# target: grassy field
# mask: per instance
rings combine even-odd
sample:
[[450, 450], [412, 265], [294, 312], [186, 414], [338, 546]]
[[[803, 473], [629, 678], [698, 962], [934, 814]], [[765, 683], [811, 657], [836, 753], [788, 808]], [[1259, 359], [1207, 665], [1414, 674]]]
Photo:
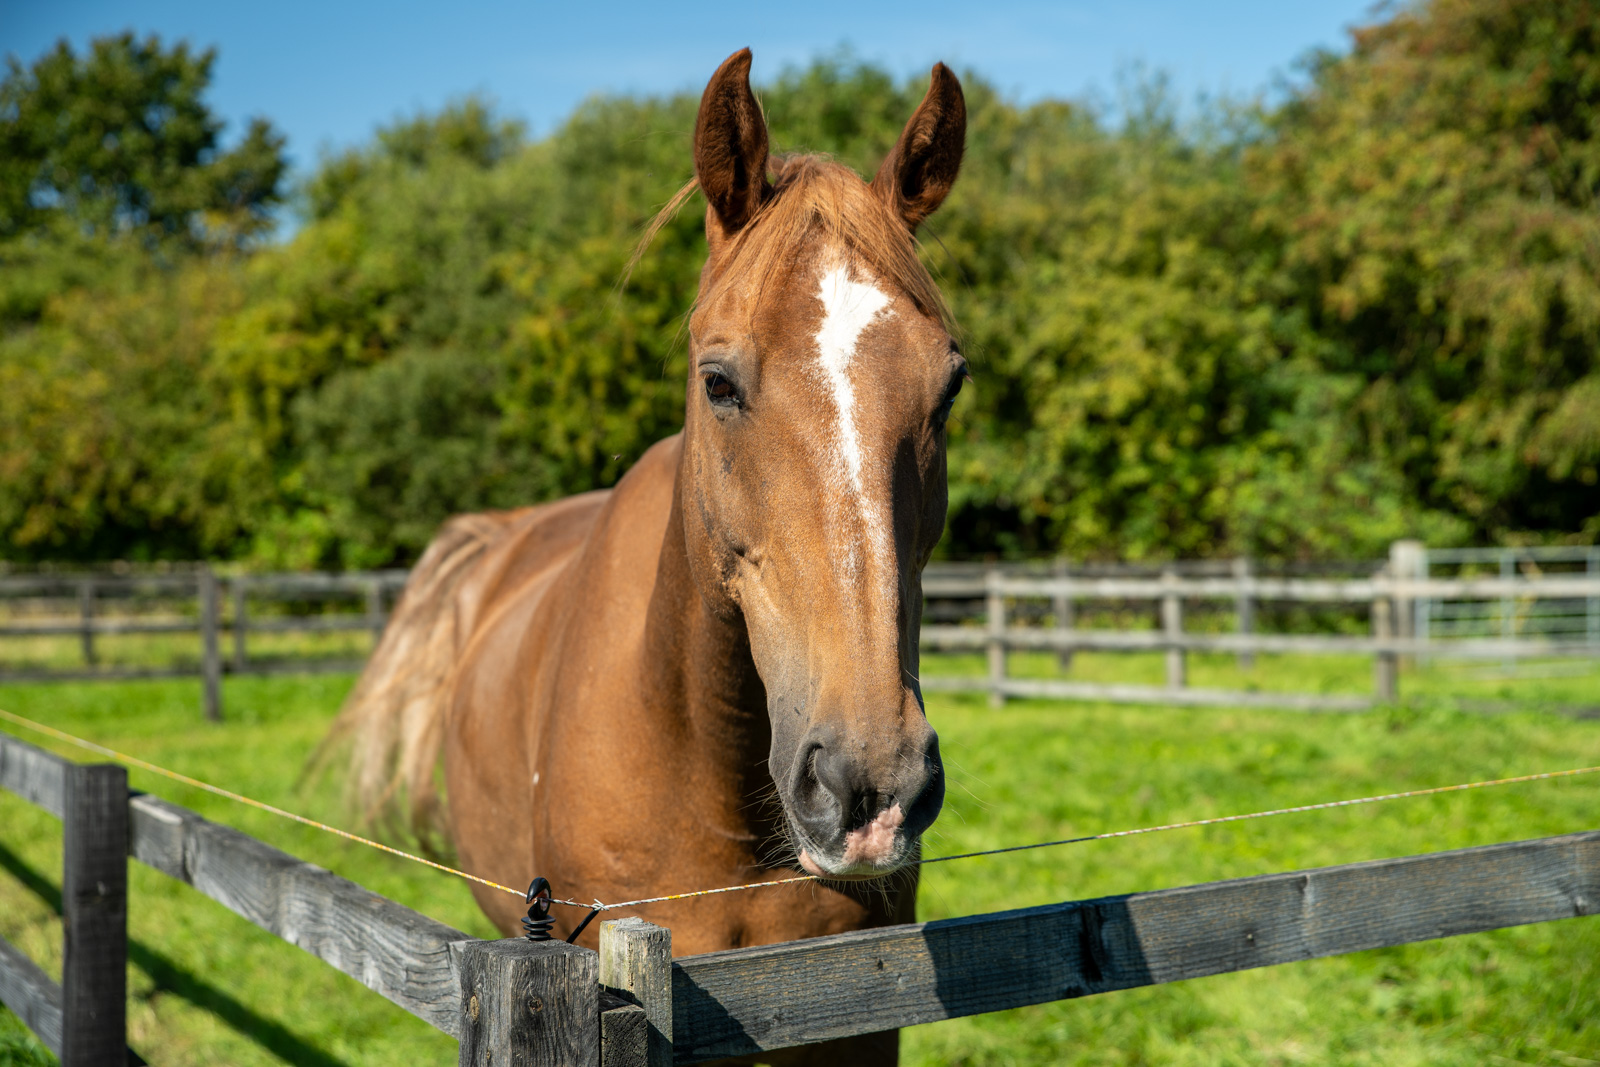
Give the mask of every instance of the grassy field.
[[[1460, 709], [1495, 700], [1540, 707], [1600, 705], [1600, 675], [1507, 679], [1465, 676], [1460, 668], [1429, 667], [1406, 675], [1407, 706], [1364, 715], [1315, 716], [1281, 712], [1017, 702], [992, 712], [976, 697], [935, 696], [930, 702], [952, 781], [945, 812], [929, 837], [932, 854], [1600, 762], [1600, 722], [1535, 711], [1489, 715]], [[911, 1064], [1600, 1064], [1600, 918], [1591, 917], [1165, 986], [926, 1026], [906, 1032], [904, 1061]], [[454, 1062], [455, 1043], [330, 968], [250, 926], [190, 889], [131, 864], [130, 1042], [154, 1064], [405, 1064]], [[1600, 827], [1600, 775], [948, 864], [927, 869], [919, 913], [934, 918]], [[229, 680], [225, 724], [203, 724], [194, 681], [0, 686], [0, 706], [204, 779], [332, 821], [341, 818], [334, 785], [296, 783], [351, 679], [324, 677]], [[132, 781], [477, 935], [491, 936], [464, 886], [447, 877], [134, 770]], [[59, 977], [60, 824], [8, 795], [0, 796], [0, 932]], [[1365, 660], [1267, 658], [1248, 673], [1225, 657], [1195, 657], [1192, 683], [1290, 690], [1364, 691], [1370, 676]], [[1073, 677], [1159, 681], [1159, 657], [1079, 657]], [[0, 1064], [53, 1063], [12, 1016], [0, 1010]], [[1014, 657], [1017, 675], [1052, 672], [1050, 657]], [[953, 657], [928, 663], [929, 672], [973, 670], [978, 661]]]

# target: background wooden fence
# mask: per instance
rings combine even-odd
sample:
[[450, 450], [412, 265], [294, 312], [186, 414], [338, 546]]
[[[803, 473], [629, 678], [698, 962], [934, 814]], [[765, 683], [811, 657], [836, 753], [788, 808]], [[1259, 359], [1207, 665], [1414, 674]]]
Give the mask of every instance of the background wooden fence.
[[[1358, 710], [1399, 699], [1401, 662], [1453, 658], [1501, 662], [1561, 658], [1600, 659], [1600, 552], [1593, 549], [1428, 550], [1418, 542], [1401, 541], [1386, 560], [1272, 567], [1248, 559], [1175, 562], [1164, 567], [1054, 562], [995, 565], [935, 564], [925, 572], [922, 647], [929, 652], [982, 651], [988, 668], [982, 676], [923, 675], [924, 689], [983, 691], [995, 705], [1015, 696], [1145, 703], [1265, 706], [1311, 710]], [[408, 574], [398, 570], [333, 574], [216, 574], [202, 566], [166, 573], [0, 575], [0, 640], [47, 636], [78, 638], [81, 665], [0, 669], [0, 680], [199, 675], [208, 717], [221, 716], [223, 674], [360, 669], [362, 656], [251, 655], [250, 635], [369, 633], [376, 642]], [[1229, 653], [1247, 668], [1259, 654], [1359, 655], [1372, 658], [1372, 695], [1251, 691], [1190, 686], [1187, 657], [1196, 652]], [[1157, 652], [1165, 659], [1165, 685], [1108, 684], [1065, 678], [1018, 678], [1008, 672], [1008, 653], [1051, 650], [1065, 671], [1080, 652]], [[96, 638], [126, 634], [196, 634], [195, 655], [155, 664], [102, 664]]]
[[[1530, 578], [1399, 578], [1386, 571], [1368, 578], [1185, 577], [1170, 569], [1159, 577], [1017, 576], [996, 567], [980, 574], [924, 576], [924, 595], [928, 600], [949, 599], [983, 603], [981, 625], [924, 624], [921, 636], [923, 649], [944, 651], [983, 650], [988, 658], [986, 678], [922, 676], [923, 689], [986, 691], [995, 705], [1014, 695], [1152, 703], [1251, 705], [1323, 710], [1358, 710], [1398, 698], [1401, 657], [1512, 660], [1523, 658], [1600, 657], [1600, 637], [1557, 638], [1520, 636], [1434, 640], [1416, 635], [1417, 604], [1450, 600], [1583, 601], [1600, 598], [1600, 576], [1554, 576]], [[1372, 657], [1374, 697], [1189, 688], [1186, 655], [1194, 651], [1221, 652], [1252, 658], [1258, 653], [1357, 654]], [[1163, 652], [1165, 661], [1165, 687], [1115, 685], [1048, 679], [1018, 679], [1007, 676], [1007, 652], [1052, 649], [1066, 658], [1079, 651]], [[1336, 633], [1266, 634], [1254, 631], [1255, 612], [1263, 601], [1360, 606], [1371, 620], [1369, 636]], [[1143, 602], [1158, 606], [1159, 627], [1147, 630], [1076, 628], [1073, 623], [1084, 601]], [[1189, 632], [1184, 625], [1189, 606], [1210, 601], [1232, 603], [1238, 621], [1235, 633]], [[1049, 604], [1048, 625], [1012, 625], [1013, 612], [1028, 601]]]
[[749, 1054], [973, 1014], [1460, 934], [1594, 914], [1600, 910], [1600, 831], [1066, 903], [671, 959], [670, 932], [632, 917], [602, 923], [599, 954], [559, 942], [479, 941], [281, 851], [152, 796], [128, 792], [121, 767], [85, 767], [0, 733], [0, 785], [63, 819], [66, 842], [63, 907], [68, 910], [64, 982], [58, 986], [17, 950], [0, 940], [0, 996], [69, 1067], [137, 1061], [125, 1048], [122, 1010], [128, 856], [187, 884], [248, 920], [329, 963], [460, 1042], [459, 1063], [660, 1067]]
[[[0, 679], [17, 681], [197, 676], [202, 677], [205, 714], [214, 720], [222, 714], [221, 679], [225, 673], [238, 674], [360, 670], [365, 657], [291, 656], [251, 657], [250, 634], [365, 632], [377, 641], [407, 577], [404, 570], [341, 573], [287, 573], [219, 575], [201, 565], [167, 573], [68, 573], [0, 576], [0, 601], [13, 609], [0, 623], [0, 638], [77, 636], [81, 650], [81, 666], [67, 669], [46, 667], [0, 670]], [[197, 634], [196, 655], [157, 664], [119, 665], [102, 663], [97, 647], [98, 637], [131, 634]], [[73, 618], [62, 617], [64, 606], [71, 605]]]

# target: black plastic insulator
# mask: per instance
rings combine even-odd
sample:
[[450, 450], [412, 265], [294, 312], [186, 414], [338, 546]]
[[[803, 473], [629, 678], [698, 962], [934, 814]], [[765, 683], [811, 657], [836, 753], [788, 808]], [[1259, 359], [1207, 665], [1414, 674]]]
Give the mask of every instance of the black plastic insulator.
[[528, 941], [539, 942], [552, 940], [553, 921], [549, 915], [552, 893], [550, 884], [544, 877], [535, 877], [530, 884], [525, 899], [529, 906], [527, 913], [521, 920], [525, 932], [524, 936]]

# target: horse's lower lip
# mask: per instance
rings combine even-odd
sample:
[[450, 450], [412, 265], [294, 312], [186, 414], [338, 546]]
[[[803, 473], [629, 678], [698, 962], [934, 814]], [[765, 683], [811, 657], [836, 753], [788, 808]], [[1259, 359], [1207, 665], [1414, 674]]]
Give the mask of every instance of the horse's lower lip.
[[877, 867], [855, 867], [843, 870], [834, 870], [819, 862], [809, 850], [802, 848], [797, 855], [800, 865], [807, 873], [819, 878], [832, 881], [868, 881], [885, 877], [900, 869], [904, 864], [898, 861], [889, 866]]

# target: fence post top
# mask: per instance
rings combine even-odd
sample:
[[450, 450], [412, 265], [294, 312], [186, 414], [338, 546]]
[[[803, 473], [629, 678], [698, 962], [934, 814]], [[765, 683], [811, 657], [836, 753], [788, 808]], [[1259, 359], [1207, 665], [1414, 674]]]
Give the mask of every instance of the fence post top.
[[639, 917], [627, 917], [619, 919], [602, 921], [600, 925], [600, 982], [607, 986], [627, 986], [631, 984], [624, 977], [641, 966], [652, 967], [669, 967], [671, 954], [671, 930], [651, 923]]
[[520, 937], [492, 940], [471, 940], [451, 944], [453, 948], [469, 955], [483, 955], [513, 959], [534, 958], [554, 956], [595, 956], [595, 951], [558, 940], [543, 942], [532, 942]]

